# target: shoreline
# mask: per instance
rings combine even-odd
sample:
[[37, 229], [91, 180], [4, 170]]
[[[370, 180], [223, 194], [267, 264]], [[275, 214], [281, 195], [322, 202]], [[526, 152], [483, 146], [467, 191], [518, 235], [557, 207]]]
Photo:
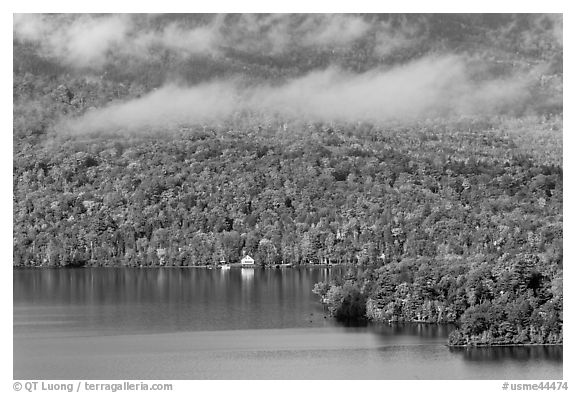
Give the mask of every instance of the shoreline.
[[449, 348], [480, 348], [501, 347], [517, 347], [540, 346], [558, 346], [563, 347], [563, 343], [527, 343], [523, 344], [517, 343], [519, 344], [458, 344], [456, 345], [448, 344], [445, 345]]
[[[138, 269], [187, 269], [191, 268], [196, 269], [221, 270], [221, 266], [217, 267], [212, 265], [173, 266], [175, 265], [165, 266], [160, 265], [158, 266], [136, 266], [114, 265], [93, 265], [71, 266], [44, 266], [39, 265], [35, 266], [13, 266], [12, 268], [17, 270], [38, 269], [73, 269], [96, 268], [115, 268]], [[328, 268], [339, 267], [356, 266], [351, 264], [333, 264], [329, 265], [317, 264], [305, 264], [286, 266], [288, 265], [276, 265], [264, 266], [260, 265], [256, 266], [243, 266], [239, 264], [227, 264], [231, 268], [263, 269], [288, 269], [311, 268]]]

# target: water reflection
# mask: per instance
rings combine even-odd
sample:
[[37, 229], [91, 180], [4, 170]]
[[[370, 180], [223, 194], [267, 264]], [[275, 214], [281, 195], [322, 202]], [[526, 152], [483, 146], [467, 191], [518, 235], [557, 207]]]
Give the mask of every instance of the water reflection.
[[87, 268], [83, 269], [37, 269], [13, 270], [15, 328], [27, 330], [38, 329], [43, 322], [65, 321], [71, 328], [88, 330], [132, 332], [231, 329], [301, 327], [324, 326], [335, 322], [323, 318], [322, 307], [311, 290], [314, 283], [337, 273], [337, 269], [233, 269], [226, 271], [189, 268], [185, 269], [138, 269]]
[[395, 323], [393, 324], [375, 324], [371, 325], [372, 330], [379, 335], [383, 337], [411, 336], [415, 336], [428, 339], [438, 339], [446, 341], [451, 331], [455, 330], [455, 326], [451, 325], [430, 324], [418, 323]]
[[563, 346], [541, 346], [511, 346], [489, 347], [464, 347], [450, 348], [450, 352], [456, 354], [461, 355], [464, 360], [474, 362], [502, 362], [511, 359], [518, 361], [525, 361], [544, 360], [562, 363], [563, 359]]
[[[458, 378], [481, 379], [562, 378], [562, 347], [447, 348], [446, 343], [453, 326], [426, 324], [343, 324], [325, 317], [324, 308], [311, 291], [315, 282], [332, 279], [343, 271], [336, 269], [231, 269], [227, 271], [200, 269], [139, 269], [87, 268], [70, 270], [42, 269], [14, 270], [14, 374], [22, 378], [72, 378], [87, 377], [110, 379], [132, 376], [134, 380], [145, 377], [168, 378], [278, 378], [449, 379]], [[146, 339], [130, 333], [146, 333]], [[70, 354], [74, 354], [75, 362], [70, 362]]]
[[254, 269], [252, 268], [242, 268], [241, 271], [241, 276], [243, 281], [247, 281], [247, 282], [251, 281], [254, 277]]

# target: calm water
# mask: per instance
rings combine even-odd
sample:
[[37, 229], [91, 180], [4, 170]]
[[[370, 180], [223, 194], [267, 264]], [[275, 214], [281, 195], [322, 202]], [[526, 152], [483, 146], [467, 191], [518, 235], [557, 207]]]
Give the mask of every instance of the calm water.
[[562, 347], [517, 347], [470, 349], [450, 349], [444, 345], [451, 327], [412, 324], [391, 326], [385, 325], [345, 326], [325, 317], [322, 306], [311, 292], [314, 283], [339, 273], [337, 269], [284, 269], [280, 270], [242, 269], [218, 270], [192, 269], [121, 269], [90, 268], [63, 270], [14, 270], [14, 379], [391, 379], [562, 379]]

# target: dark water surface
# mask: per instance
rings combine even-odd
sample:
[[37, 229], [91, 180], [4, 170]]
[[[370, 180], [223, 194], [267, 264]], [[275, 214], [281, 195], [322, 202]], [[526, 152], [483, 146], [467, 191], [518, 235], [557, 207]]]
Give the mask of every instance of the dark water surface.
[[14, 270], [14, 379], [415, 379], [562, 379], [562, 347], [548, 346], [452, 349], [445, 346], [451, 328], [446, 326], [411, 324], [390, 326], [386, 325], [345, 326], [325, 317], [322, 306], [311, 292], [314, 283], [340, 273], [337, 269], [243, 269], [217, 270], [195, 269], [132, 269], [88, 268], [84, 269], [44, 269]]

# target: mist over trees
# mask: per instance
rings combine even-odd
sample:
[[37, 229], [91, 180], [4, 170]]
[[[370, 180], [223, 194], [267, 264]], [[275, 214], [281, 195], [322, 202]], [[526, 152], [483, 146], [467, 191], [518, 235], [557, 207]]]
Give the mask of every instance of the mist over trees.
[[554, 15], [455, 15], [236, 15], [218, 16], [16, 15], [14, 21], [14, 124], [13, 129], [14, 267], [119, 266], [193, 266], [236, 261], [250, 253], [258, 264], [346, 263], [363, 268], [337, 282], [319, 284], [314, 290], [326, 301], [331, 312], [339, 318], [366, 317], [376, 321], [450, 322], [461, 326], [450, 340], [454, 344], [562, 343], [562, 195], [562, 19]]

